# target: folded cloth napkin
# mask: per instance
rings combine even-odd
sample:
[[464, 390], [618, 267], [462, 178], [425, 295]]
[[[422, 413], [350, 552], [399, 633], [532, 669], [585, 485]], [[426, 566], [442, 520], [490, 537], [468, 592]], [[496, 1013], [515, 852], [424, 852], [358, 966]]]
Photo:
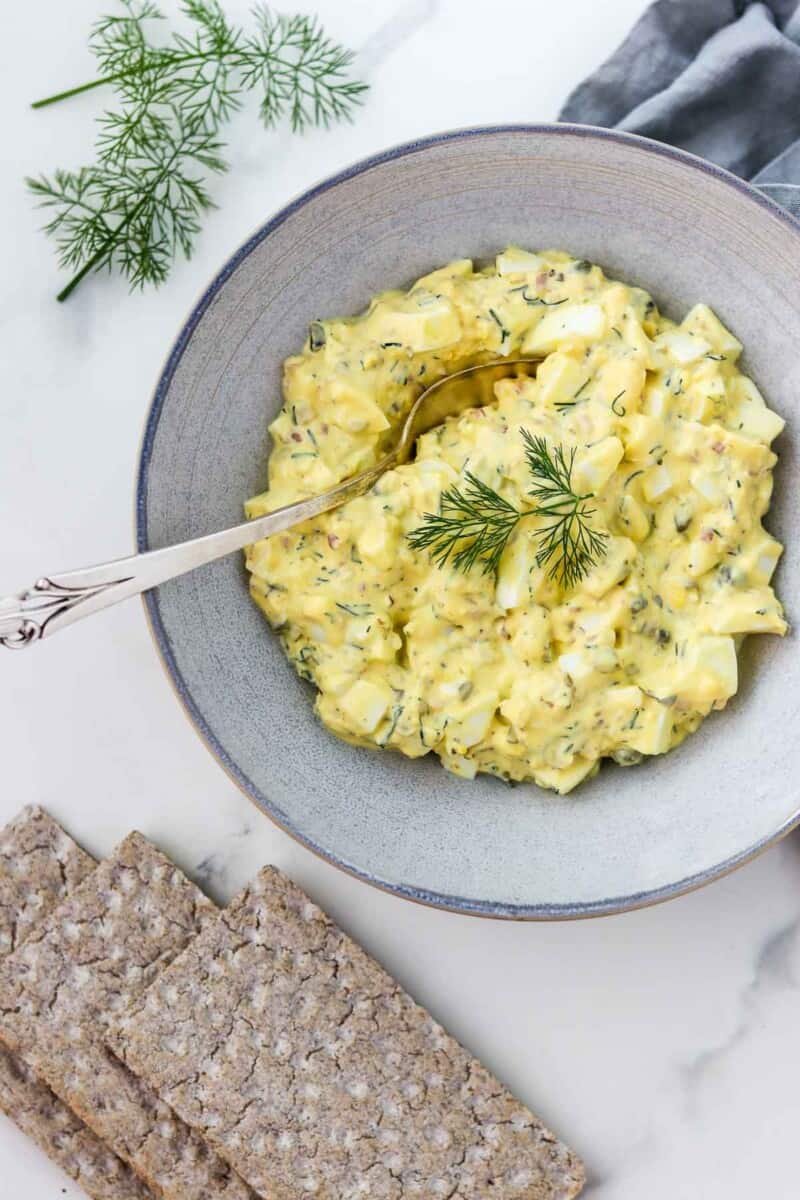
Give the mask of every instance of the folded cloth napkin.
[[571, 94], [558, 118], [563, 121], [600, 125], [638, 133], [685, 149], [710, 160], [747, 179], [800, 219], [800, 3], [796, 0], [767, 0], [763, 4], [742, 0], [655, 0], [611, 58]]

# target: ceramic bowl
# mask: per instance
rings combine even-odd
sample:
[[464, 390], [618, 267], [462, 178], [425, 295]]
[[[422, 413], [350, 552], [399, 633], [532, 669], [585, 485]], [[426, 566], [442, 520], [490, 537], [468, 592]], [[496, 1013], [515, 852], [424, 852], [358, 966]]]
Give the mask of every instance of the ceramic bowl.
[[[455, 131], [389, 150], [327, 180], [295, 200], [254, 234], [222, 269], [190, 315], [169, 357], [147, 420], [138, 485], [138, 545], [144, 551], [239, 522], [243, 500], [265, 487], [269, 422], [280, 406], [281, 361], [302, 346], [310, 319], [359, 312], [376, 291], [406, 283], [455, 257], [490, 258], [508, 243], [566, 249], [651, 292], [664, 311], [678, 319], [696, 301], [708, 302], [746, 345], [745, 367], [789, 425], [777, 444], [781, 459], [768, 526], [788, 546], [775, 582], [792, 618], [799, 593], [800, 547], [796, 453], [800, 383], [800, 226], [751, 187], [699, 159], [640, 138], [585, 127], [519, 126]], [[799, 693], [797, 639], [750, 638], [741, 655], [741, 693], [678, 750], [632, 769], [605, 764], [596, 778], [565, 799], [526, 785], [511, 788], [488, 776], [462, 782], [444, 771], [433, 757], [417, 760], [351, 747], [331, 735], [313, 716], [313, 689], [296, 677], [267, 623], [249, 600], [242, 558], [238, 554], [160, 588], [145, 601], [157, 644], [191, 720], [216, 757], [260, 809], [306, 846], [360, 878], [408, 898], [470, 914], [517, 918], [577, 917], [618, 911], [665, 899], [722, 875], [785, 833], [798, 821], [799, 744], [795, 737]]]

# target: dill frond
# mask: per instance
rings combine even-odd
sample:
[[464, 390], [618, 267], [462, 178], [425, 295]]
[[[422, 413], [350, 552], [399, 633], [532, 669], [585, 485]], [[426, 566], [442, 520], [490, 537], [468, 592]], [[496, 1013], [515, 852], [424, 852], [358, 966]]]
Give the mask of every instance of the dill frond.
[[526, 458], [534, 483], [529, 493], [536, 501], [536, 513], [547, 520], [534, 531], [541, 544], [537, 554], [537, 564], [542, 567], [550, 563], [549, 577], [559, 580], [566, 589], [574, 587], [607, 552], [608, 534], [592, 528], [590, 522], [596, 511], [590, 504], [593, 494], [578, 495], [572, 488], [572, 473], [576, 451], [574, 446], [567, 454], [559, 443], [550, 451], [545, 438], [532, 436], [524, 427], [520, 432], [525, 443]]
[[427, 550], [433, 562], [442, 567], [451, 559], [456, 570], [466, 572], [479, 563], [484, 574], [496, 574], [504, 550], [510, 536], [523, 514], [470, 472], [464, 472], [467, 485], [463, 492], [453, 486], [442, 494], [439, 514], [424, 513], [423, 524], [408, 534], [408, 540], [414, 550]]
[[591, 494], [579, 495], [572, 489], [572, 472], [576, 450], [566, 452], [560, 444], [550, 448], [544, 438], [532, 436], [528, 430], [521, 429], [527, 463], [534, 481], [530, 493], [536, 501], [536, 508], [520, 511], [491, 488], [469, 472], [465, 472], [466, 488], [462, 491], [453, 486], [442, 494], [439, 514], [424, 513], [422, 524], [406, 535], [413, 549], [428, 551], [433, 562], [441, 567], [450, 561], [456, 569], [465, 572], [480, 563], [484, 574], [497, 574], [503, 553], [510, 537], [522, 517], [534, 514], [545, 520], [532, 533], [540, 542], [535, 561], [541, 568], [549, 563], [549, 578], [558, 579], [565, 589], [574, 587], [607, 552], [608, 534], [592, 528], [591, 519], [596, 511], [590, 504]]
[[286, 116], [295, 132], [349, 118], [367, 86], [348, 77], [352, 54], [331, 40], [313, 17], [275, 15], [263, 6], [255, 10], [255, 32], [247, 33], [229, 22], [217, 0], [184, 0], [182, 11], [193, 27], [189, 34], [175, 32], [163, 46], [150, 41], [149, 33], [163, 22], [163, 15], [153, 0], [122, 0], [121, 11], [96, 22], [89, 43], [99, 65], [98, 78], [35, 103], [39, 108], [104, 85], [114, 88], [121, 107], [100, 117], [94, 165], [26, 181], [38, 203], [53, 211], [45, 230], [55, 238], [60, 264], [77, 272], [57, 297], [63, 301], [89, 272], [118, 268], [134, 287], [163, 282], [178, 251], [189, 257], [204, 214], [213, 204], [207, 189], [207, 176], [226, 170], [219, 130], [241, 106], [245, 92], [261, 92], [260, 111], [264, 124], [270, 129]]
[[354, 57], [352, 52], [339, 46], [326, 35], [316, 19], [304, 16], [275, 15], [264, 5], [256, 9], [257, 32], [245, 39], [242, 49], [242, 83], [245, 88], [262, 91], [260, 111], [263, 122], [269, 129], [287, 114], [293, 130], [299, 132], [312, 125], [328, 127], [335, 121], [351, 118], [353, 105], [360, 103], [367, 88], [364, 83], [349, 79], [347, 73]]

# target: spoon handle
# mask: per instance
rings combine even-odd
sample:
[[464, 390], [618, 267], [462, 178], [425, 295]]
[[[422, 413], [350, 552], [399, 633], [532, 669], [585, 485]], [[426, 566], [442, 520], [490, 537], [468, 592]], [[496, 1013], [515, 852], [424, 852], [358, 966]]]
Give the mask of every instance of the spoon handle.
[[243, 548], [252, 543], [319, 515], [365, 492], [398, 459], [396, 450], [369, 469], [322, 494], [280, 508], [266, 515], [230, 528], [184, 542], [83, 569], [41, 577], [30, 587], [14, 595], [0, 599], [0, 646], [10, 649], [21, 649], [85, 617]]

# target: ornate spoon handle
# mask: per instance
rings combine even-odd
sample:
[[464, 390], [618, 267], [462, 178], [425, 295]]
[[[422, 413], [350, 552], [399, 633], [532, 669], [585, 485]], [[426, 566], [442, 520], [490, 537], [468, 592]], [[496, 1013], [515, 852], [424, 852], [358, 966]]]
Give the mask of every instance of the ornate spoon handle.
[[15, 595], [0, 599], [0, 646], [10, 649], [21, 649], [91, 614], [188, 572], [255, 542], [329, 510], [366, 491], [378, 477], [396, 461], [398, 452], [394, 451], [373, 467], [323, 494], [286, 506], [266, 515], [225, 530], [171, 546], [84, 569], [40, 578], [32, 586]]
[[0, 601], [0, 645], [10, 649], [22, 648], [84, 617], [158, 585], [333, 508], [367, 491], [384, 472], [406, 461], [417, 438], [446, 419], [458, 415], [468, 408], [489, 403], [494, 398], [493, 383], [510, 376], [526, 376], [536, 371], [540, 358], [498, 360], [469, 367], [436, 381], [419, 396], [406, 417], [398, 442], [388, 454], [373, 466], [320, 495], [288, 505], [255, 520], [187, 542], [78, 571], [42, 577], [29, 589]]

